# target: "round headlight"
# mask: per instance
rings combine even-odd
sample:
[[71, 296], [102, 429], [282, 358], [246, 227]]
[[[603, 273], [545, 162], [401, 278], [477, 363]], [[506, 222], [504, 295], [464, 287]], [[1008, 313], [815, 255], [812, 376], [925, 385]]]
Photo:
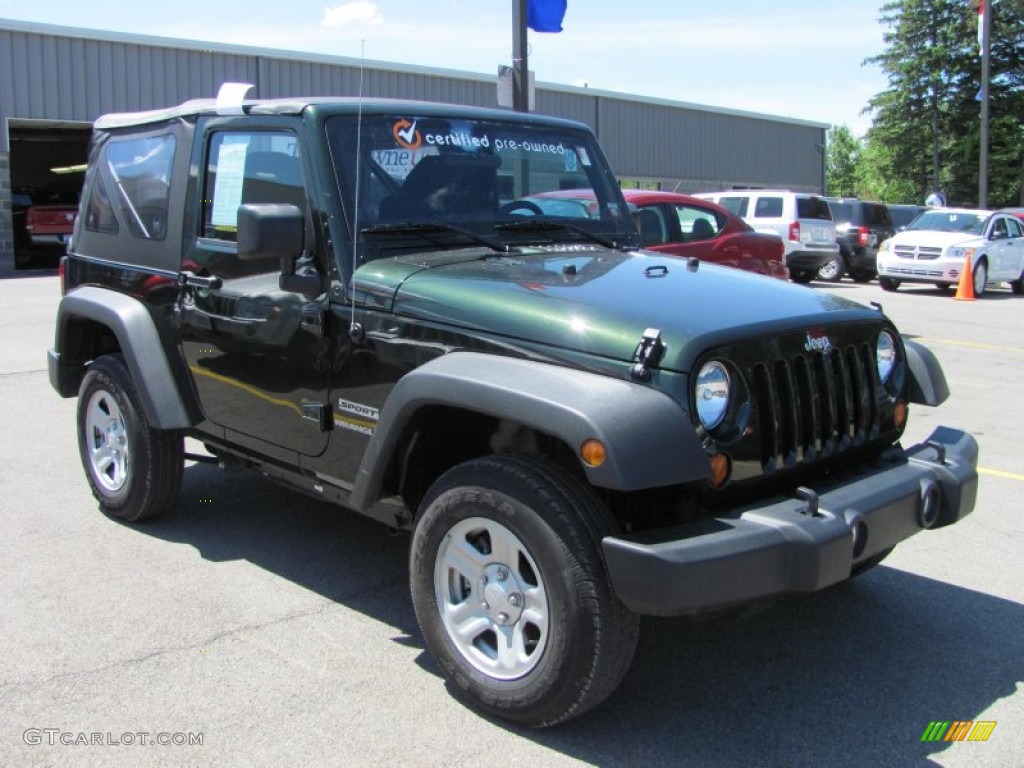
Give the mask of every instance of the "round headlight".
[[709, 362], [702, 367], [698, 374], [695, 387], [695, 399], [698, 418], [705, 429], [712, 429], [720, 423], [724, 417], [728, 408], [730, 392], [730, 378], [724, 365], [718, 362]]
[[880, 380], [884, 383], [888, 380], [895, 366], [897, 357], [897, 346], [895, 340], [889, 331], [884, 330], [879, 334], [876, 346], [876, 360], [877, 368]]

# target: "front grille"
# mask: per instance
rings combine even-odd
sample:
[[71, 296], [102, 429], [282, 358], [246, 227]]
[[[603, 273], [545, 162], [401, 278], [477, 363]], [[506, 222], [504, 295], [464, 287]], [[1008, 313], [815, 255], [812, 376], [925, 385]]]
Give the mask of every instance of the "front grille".
[[895, 245], [894, 250], [895, 254], [901, 258], [924, 260], [931, 260], [939, 258], [943, 250], [939, 247], [916, 246], [906, 245]]
[[877, 377], [874, 350], [870, 343], [859, 343], [766, 363], [754, 365], [754, 396], [759, 424], [761, 466], [766, 475], [784, 467], [790, 467], [828, 457], [864, 443], [878, 436], [880, 417], [876, 399]]

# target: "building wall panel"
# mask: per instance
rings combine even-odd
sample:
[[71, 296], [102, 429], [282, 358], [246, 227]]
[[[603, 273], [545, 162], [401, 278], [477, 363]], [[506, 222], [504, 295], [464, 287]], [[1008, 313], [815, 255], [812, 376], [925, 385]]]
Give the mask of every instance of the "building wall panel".
[[[357, 95], [360, 87], [359, 66], [341, 58], [282, 56], [254, 49], [249, 53], [181, 41], [179, 45], [159, 44], [83, 30], [64, 30], [67, 34], [36, 31], [45, 25], [28, 25], [30, 30], [0, 29], [0, 63], [16, 76], [0, 78], [0, 117], [49, 120], [90, 121], [104, 112], [157, 108], [202, 96], [212, 96], [223, 81], [253, 81], [258, 96], [317, 95]], [[809, 187], [820, 184], [824, 160], [822, 153], [824, 126], [706, 109], [581, 89], [538, 87], [536, 95], [537, 111], [585, 122], [594, 128], [620, 176]], [[496, 104], [496, 84], [487, 77], [376, 65], [362, 72], [363, 94], [489, 106]]]

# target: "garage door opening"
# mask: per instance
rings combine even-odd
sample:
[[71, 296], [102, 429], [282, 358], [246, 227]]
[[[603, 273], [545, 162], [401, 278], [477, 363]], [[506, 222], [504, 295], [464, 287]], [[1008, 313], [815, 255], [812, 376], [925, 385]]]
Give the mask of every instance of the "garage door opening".
[[87, 123], [16, 120], [11, 119], [8, 124], [10, 151], [11, 221], [14, 242], [15, 270], [55, 269], [64, 251], [76, 216], [87, 156], [91, 126]]

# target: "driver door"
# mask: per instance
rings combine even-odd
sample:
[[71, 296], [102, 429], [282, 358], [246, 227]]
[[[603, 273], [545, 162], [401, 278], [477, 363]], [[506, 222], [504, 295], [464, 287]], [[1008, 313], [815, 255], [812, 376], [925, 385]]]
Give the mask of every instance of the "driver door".
[[296, 134], [275, 124], [255, 129], [248, 118], [241, 129], [237, 120], [211, 121], [206, 127], [203, 154], [193, 160], [199, 168], [203, 201], [198, 233], [184, 259], [183, 270], [214, 281], [207, 287], [186, 284], [179, 299], [182, 350], [206, 419], [222, 431], [225, 439], [292, 462], [296, 453], [309, 456], [322, 454], [328, 442], [328, 339], [323, 332], [323, 300], [309, 302], [300, 294], [280, 290], [281, 265], [276, 260], [240, 260], [236, 244], [238, 206], [245, 203], [284, 203], [298, 206], [306, 215], [305, 248], [308, 254], [313, 242], [301, 144]]

